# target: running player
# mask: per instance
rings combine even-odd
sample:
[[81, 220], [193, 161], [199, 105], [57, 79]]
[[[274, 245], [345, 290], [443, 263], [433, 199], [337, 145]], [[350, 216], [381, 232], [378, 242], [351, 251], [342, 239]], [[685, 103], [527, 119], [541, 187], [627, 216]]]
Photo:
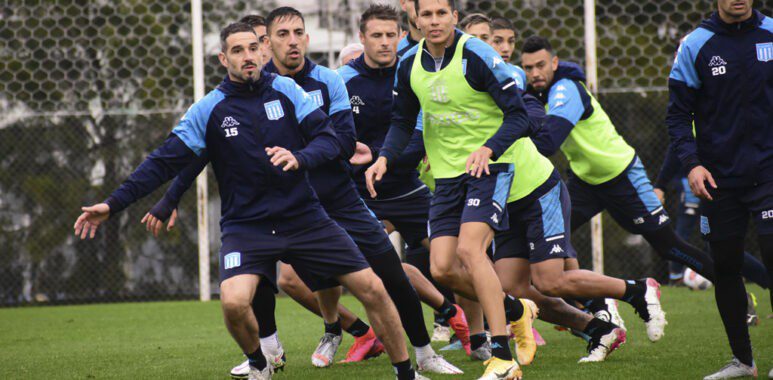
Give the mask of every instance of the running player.
[[[389, 127], [395, 71], [397, 62], [396, 49], [399, 36], [399, 15], [393, 8], [385, 5], [372, 5], [362, 15], [360, 22], [360, 38], [365, 50], [364, 54], [338, 70], [347, 87], [357, 132], [357, 143], [355, 155], [350, 161], [354, 164], [353, 177], [359, 192], [368, 206], [384, 223], [400, 233], [407, 244], [409, 260], [421, 254], [428, 256], [427, 222], [431, 192], [418, 178], [417, 164], [425, 154], [420, 132], [414, 134], [414, 143], [398, 160], [395, 169], [379, 186], [380, 197], [373, 199], [369, 197], [365, 182], [364, 171], [377, 155]], [[422, 299], [435, 310], [436, 314], [450, 323], [469, 355], [471, 355], [467, 322], [461, 309], [441, 294], [423, 274], [411, 264], [402, 264]]]
[[[493, 237], [509, 231], [514, 241], [529, 239], [536, 247], [531, 257], [539, 261], [531, 266], [534, 283], [541, 292], [553, 296], [613, 297], [626, 300], [634, 306], [652, 331], [661, 334], [665, 322], [653, 280], [628, 282], [581, 270], [564, 271], [564, 258], [569, 257], [568, 220], [568, 200], [557, 173], [548, 160], [539, 154], [531, 141], [525, 137], [533, 127], [526, 113], [510, 69], [492, 48], [479, 40], [455, 31], [456, 15], [453, 2], [421, 0], [417, 3], [418, 24], [428, 38], [404, 56], [398, 68], [393, 122], [379, 158], [366, 174], [371, 196], [377, 196], [372, 182], [380, 180], [387, 171], [387, 164], [397, 157], [409, 140], [420, 107], [424, 113], [424, 139], [429, 161], [436, 179], [436, 189], [430, 211], [432, 271], [457, 292], [481, 302], [492, 331], [492, 354], [483, 378], [497, 378], [497, 374], [508, 373], [512, 378], [520, 371], [511, 356], [504, 333], [505, 314], [502, 305], [501, 285], [486, 257], [485, 250]], [[625, 333], [620, 328], [612, 328], [602, 341], [609, 352]], [[528, 248], [515, 243], [502, 253], [520, 254]], [[542, 214], [547, 214], [548, 225], [543, 225]]]
[[693, 193], [701, 199], [701, 232], [709, 243], [716, 266], [715, 291], [717, 306], [728, 337], [733, 356], [731, 363], [704, 379], [722, 379], [757, 375], [745, 314], [747, 299], [741, 274], [744, 244], [750, 215], [754, 218], [763, 259], [766, 264], [769, 278], [773, 278], [773, 127], [773, 97], [773, 62], [773, 20], [752, 8], [753, 0], [718, 0], [716, 11], [686, 38], [680, 47], [669, 77], [670, 96], [666, 121], [674, 150], [688, 174], [688, 181]]
[[[559, 148], [565, 153], [570, 165], [568, 185], [572, 202], [572, 229], [576, 230], [601, 210], [607, 209], [616, 221], [629, 232], [641, 234], [662, 257], [686, 264], [707, 278], [713, 279], [714, 264], [709, 255], [679, 238], [669, 226], [670, 220], [655, 194], [640, 160], [635, 152], [618, 133], [601, 106], [585, 87], [583, 71], [574, 63], [559, 63], [548, 40], [533, 35], [524, 42], [522, 58], [529, 82], [529, 92], [545, 102], [548, 110], [544, 124], [535, 134], [535, 142], [540, 152], [547, 156], [554, 154]], [[582, 300], [594, 314], [607, 306], [604, 300]], [[570, 268], [578, 268], [577, 259], [569, 259]], [[658, 340], [660, 336], [650, 333], [650, 340]]]
[[[458, 374], [462, 372], [433, 351], [424, 323], [419, 299], [403, 270], [397, 254], [381, 226], [359, 196], [348, 172], [348, 160], [354, 152], [355, 133], [349, 100], [343, 81], [334, 71], [314, 64], [304, 56], [308, 41], [302, 14], [293, 8], [281, 7], [272, 11], [267, 18], [267, 30], [273, 55], [272, 61], [266, 65], [266, 71], [293, 78], [330, 117], [343, 150], [340, 158], [309, 172], [309, 178], [325, 210], [337, 224], [341, 225], [357, 244], [376, 273], [384, 282], [390, 296], [396, 303], [409, 338], [415, 349], [419, 370], [437, 373]], [[333, 364], [333, 359], [340, 345], [342, 329], [337, 309], [341, 289], [327, 282], [308, 282], [304, 273], [285, 265], [281, 270], [283, 277], [295, 271], [311, 291], [326, 290], [317, 294], [321, 313], [325, 323], [325, 332], [312, 358], [312, 364], [319, 367], [325, 367]], [[169, 189], [186, 189], [192, 182], [194, 176], [182, 176], [177, 180], [184, 182], [184, 186], [174, 186]], [[196, 176], [203, 166], [191, 169]]]
[[309, 184], [305, 171], [322, 165], [340, 155], [340, 147], [327, 116], [319, 110], [312, 100], [291, 81], [262, 71], [261, 43], [251, 26], [235, 22], [222, 30], [220, 60], [229, 73], [218, 87], [191, 107], [161, 147], [155, 150], [105, 202], [84, 208], [74, 227], [77, 235], [93, 238], [99, 225], [113, 215], [154, 190], [203, 156], [205, 161], [212, 161], [223, 202], [221, 223], [222, 243], [220, 254], [221, 300], [226, 327], [250, 361], [250, 379], [270, 379], [272, 371], [260, 349], [257, 322], [249, 309], [256, 288], [262, 280], [274, 284], [276, 261], [280, 259], [291, 263], [303, 273], [306, 281], [327, 281], [334, 279], [352, 287], [353, 293], [364, 305], [389, 350], [399, 378], [414, 378], [395, 308], [386, 298], [387, 292], [347, 234], [327, 217]]

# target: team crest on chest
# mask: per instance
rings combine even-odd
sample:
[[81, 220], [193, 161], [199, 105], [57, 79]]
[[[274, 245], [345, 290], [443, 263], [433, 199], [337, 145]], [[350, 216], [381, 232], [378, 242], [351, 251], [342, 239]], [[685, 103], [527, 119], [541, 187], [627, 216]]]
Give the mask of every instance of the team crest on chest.
[[318, 107], [323, 107], [324, 105], [324, 101], [321, 90], [317, 90], [309, 92], [309, 94], [314, 102]]
[[441, 81], [435, 81], [430, 88], [430, 94], [432, 101], [439, 103], [449, 103], [448, 90], [445, 81], [439, 80]]
[[267, 118], [270, 120], [277, 120], [281, 119], [284, 115], [284, 111], [280, 101], [278, 100], [268, 102], [263, 104], [266, 112]]
[[773, 60], [773, 42], [766, 43], [760, 43], [756, 44], [757, 60], [763, 62], [767, 62]]

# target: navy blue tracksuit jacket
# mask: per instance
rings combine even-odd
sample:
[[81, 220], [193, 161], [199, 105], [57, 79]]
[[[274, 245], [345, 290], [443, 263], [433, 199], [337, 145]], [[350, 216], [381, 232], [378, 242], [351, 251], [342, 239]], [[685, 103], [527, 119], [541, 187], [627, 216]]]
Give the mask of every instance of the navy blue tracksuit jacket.
[[[666, 122], [675, 152], [686, 170], [702, 165], [709, 170], [720, 187], [744, 187], [773, 180], [773, 20], [755, 10], [751, 18], [741, 23], [727, 24], [715, 13], [685, 38], [678, 51], [669, 79], [670, 97]], [[693, 119], [695, 123], [695, 136], [693, 136]]]
[[[255, 224], [272, 225], [279, 229], [292, 229], [298, 226], [307, 226], [327, 217], [309, 183], [305, 170], [312, 169], [332, 160], [340, 155], [339, 143], [328, 118], [304, 91], [291, 80], [263, 71], [259, 80], [252, 84], [234, 83], [227, 78], [215, 89], [190, 107], [163, 145], [152, 153], [106, 201], [114, 214], [154, 190], [184, 169], [188, 170], [197, 161], [211, 161], [217, 178], [221, 201], [221, 229], [224, 234], [254, 231]], [[280, 146], [292, 151], [299, 162], [301, 170], [285, 172], [271, 163], [265, 147]], [[194, 177], [201, 169], [192, 172]]]

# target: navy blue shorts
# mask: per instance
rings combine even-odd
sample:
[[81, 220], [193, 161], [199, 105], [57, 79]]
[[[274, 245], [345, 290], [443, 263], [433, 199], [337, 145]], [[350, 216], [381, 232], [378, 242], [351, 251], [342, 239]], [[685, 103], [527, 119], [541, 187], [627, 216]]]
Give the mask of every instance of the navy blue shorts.
[[632, 233], [639, 234], [656, 231], [670, 224], [670, 220], [666, 212], [656, 195], [639, 158], [635, 157], [630, 166], [618, 176], [604, 183], [597, 185], [591, 185], [581, 180], [569, 171], [568, 187], [572, 206], [573, 229], [579, 227], [603, 210], [607, 210], [620, 226]]
[[714, 201], [705, 200], [701, 202], [701, 232], [705, 239], [711, 241], [721, 240], [733, 237], [745, 237], [750, 216], [754, 219], [758, 235], [773, 235], [773, 181], [768, 182], [749, 187], [722, 189], [708, 189]]
[[220, 282], [240, 274], [252, 274], [259, 275], [276, 289], [276, 261], [281, 261], [293, 266], [301, 279], [308, 285], [333, 280], [338, 276], [359, 271], [370, 266], [352, 240], [341, 227], [325, 216], [316, 223], [305, 228], [288, 231], [276, 232], [263, 228], [255, 228], [254, 231], [224, 234], [222, 238], [222, 247], [219, 254]]
[[396, 230], [405, 241], [409, 248], [408, 252], [417, 252], [421, 253], [422, 241], [428, 237], [427, 230], [427, 226], [431, 195], [429, 190], [425, 185], [404, 195], [388, 199], [380, 200], [364, 198], [369, 209], [374, 212], [379, 220], [387, 220], [394, 225]]
[[436, 188], [431, 202], [429, 215], [430, 239], [445, 236], [458, 236], [461, 224], [471, 222], [481, 222], [486, 223], [496, 231], [507, 230], [508, 224], [506, 205], [514, 175], [513, 164], [494, 164], [489, 166], [490, 175], [483, 175], [480, 179], [465, 173], [455, 178], [441, 179], [436, 179]]
[[510, 229], [496, 233], [493, 245], [494, 261], [506, 258], [518, 258], [527, 259], [532, 263], [537, 263], [550, 259], [559, 258], [563, 259], [577, 257], [570, 240], [571, 230], [570, 226], [571, 204], [566, 186], [560, 179], [558, 173], [554, 172], [545, 183], [524, 198], [508, 204], [507, 209], [509, 216]]
[[[383, 226], [373, 212], [367, 207], [362, 199], [357, 200], [330, 210], [326, 209], [331, 219], [346, 232], [366, 260], [375, 256], [394, 252], [394, 248]], [[305, 276], [313, 280], [309, 281], [303, 280], [312, 291], [329, 288], [340, 285], [334, 278], [328, 278]], [[295, 272], [302, 273], [294, 265]]]

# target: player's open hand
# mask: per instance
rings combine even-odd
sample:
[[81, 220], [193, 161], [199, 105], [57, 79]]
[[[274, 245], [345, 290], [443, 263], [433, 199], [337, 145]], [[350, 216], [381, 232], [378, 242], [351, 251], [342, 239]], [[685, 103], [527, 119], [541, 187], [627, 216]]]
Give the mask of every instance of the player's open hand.
[[85, 239], [88, 237], [92, 239], [95, 237], [96, 230], [100, 224], [109, 218], [110, 214], [110, 207], [104, 203], [100, 203], [92, 206], [82, 207], [83, 213], [79, 216], [74, 225], [74, 232], [76, 236], [80, 236], [81, 239]]
[[699, 165], [693, 168], [688, 175], [688, 182], [693, 193], [700, 198], [712, 201], [713, 199], [706, 186], [707, 181], [711, 187], [715, 189], [718, 188], [710, 172], [704, 167]]
[[289, 151], [281, 147], [276, 146], [271, 148], [266, 148], [266, 152], [270, 158], [271, 163], [275, 166], [283, 166], [283, 171], [295, 170], [299, 169], [299, 164], [295, 156]]
[[[142, 218], [141, 223], [146, 224], [146, 230], [152, 232], [155, 237], [158, 237], [158, 235], [163, 226], [164, 222], [160, 219], [153, 215], [149, 212]], [[166, 230], [171, 231], [174, 227], [177, 217], [177, 210], [174, 208], [167, 224]]]
[[483, 146], [472, 153], [468, 158], [466, 164], [466, 168], [465, 172], [479, 179], [484, 172], [488, 175], [490, 175], [489, 167], [488, 162], [493, 155], [493, 151], [489, 148], [485, 146]]
[[379, 157], [374, 164], [367, 169], [365, 173], [366, 185], [369, 192], [372, 198], [376, 198], [377, 194], [375, 187], [375, 182], [381, 181], [384, 175], [387, 171], [387, 159], [384, 157]]
[[373, 160], [373, 156], [370, 147], [360, 142], [356, 142], [356, 146], [354, 154], [350, 159], [350, 163], [353, 165], [365, 165], [371, 163]]

